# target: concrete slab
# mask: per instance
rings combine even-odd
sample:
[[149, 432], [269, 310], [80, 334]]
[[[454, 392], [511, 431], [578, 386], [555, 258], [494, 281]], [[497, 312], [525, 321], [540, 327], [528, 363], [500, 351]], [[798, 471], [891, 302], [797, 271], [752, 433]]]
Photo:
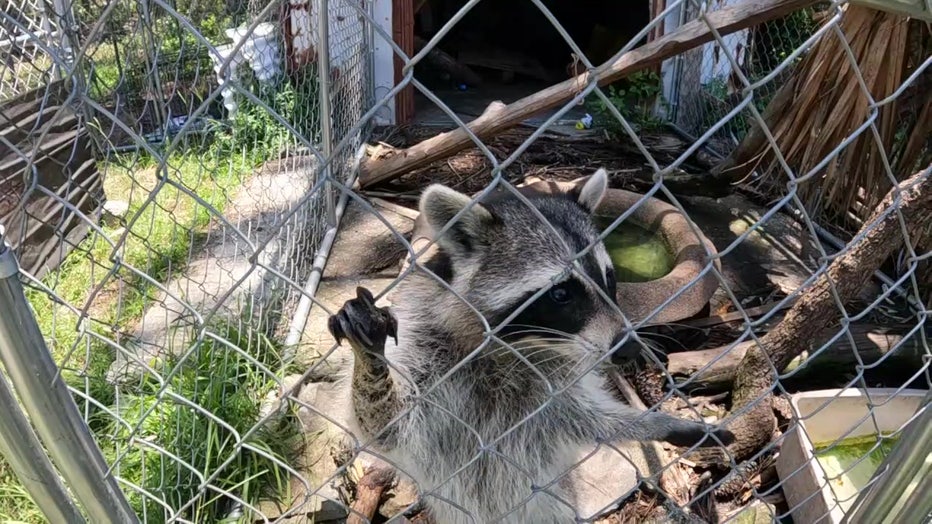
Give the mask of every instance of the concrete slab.
[[582, 451], [579, 456], [578, 460], [586, 459], [561, 481], [560, 486], [575, 503], [576, 510], [580, 518], [586, 521], [590, 521], [617, 509], [620, 502], [638, 487], [639, 478], [658, 474], [665, 463], [662, 457], [666, 456], [658, 443], [621, 442], [611, 446], [591, 447]]
[[[364, 286], [377, 295], [391, 285], [397, 277], [401, 261], [407, 251], [401, 238], [409, 239], [414, 224], [410, 218], [388, 209], [378, 208], [379, 217], [355, 203], [350, 203], [347, 207], [315, 297], [317, 303], [312, 307], [300, 346], [296, 349], [296, 363], [304, 369], [318, 366], [310, 379], [314, 381], [329, 381], [344, 369], [352, 355], [348, 347], [339, 347], [329, 354], [335, 343], [327, 328], [327, 319], [341, 307], [345, 301], [354, 297], [356, 286]], [[385, 298], [378, 300], [380, 306], [390, 305]]]
[[341, 521], [348, 515], [347, 506], [339, 488], [343, 480], [332, 451], [344, 447], [349, 435], [340, 427], [339, 421], [345, 419], [345, 404], [340, 397], [340, 391], [331, 383], [311, 383], [303, 386], [297, 396], [298, 416], [305, 438], [305, 445], [296, 463], [291, 465], [302, 475], [290, 477], [290, 499], [283, 501], [265, 501], [258, 506], [262, 516], [255, 516], [254, 521], [272, 520], [290, 523]]

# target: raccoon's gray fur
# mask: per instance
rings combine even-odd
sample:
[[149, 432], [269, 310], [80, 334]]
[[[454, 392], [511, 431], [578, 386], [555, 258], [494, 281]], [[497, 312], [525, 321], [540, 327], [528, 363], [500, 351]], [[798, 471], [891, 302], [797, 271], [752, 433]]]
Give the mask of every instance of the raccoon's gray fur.
[[[582, 446], [619, 439], [667, 441], [681, 446], [729, 444], [733, 439], [732, 433], [657, 412], [643, 413], [616, 400], [602, 375], [590, 369], [623, 339], [623, 319], [580, 274], [585, 272], [614, 302], [615, 284], [611, 261], [600, 242], [572, 267], [569, 263], [573, 256], [595, 242], [599, 234], [590, 217], [607, 190], [607, 174], [600, 169], [573, 195], [530, 198], [539, 213], [549, 221], [562, 238], [557, 238], [527, 205], [513, 197], [471, 206], [437, 241], [440, 250], [424, 265], [446, 284], [418, 267], [399, 284], [392, 311], [376, 308], [371, 294], [363, 288], [330, 319], [330, 329], [337, 341], [348, 340], [356, 353], [351, 385], [355, 415], [364, 441], [416, 481], [430, 515], [440, 524], [501, 522], [540, 523], [574, 521], [572, 502], [558, 499], [554, 481], [573, 466]], [[439, 231], [471, 202], [470, 197], [435, 184], [423, 192], [419, 209], [434, 231]], [[535, 293], [550, 288], [496, 334], [520, 354], [487, 337], [480, 312], [493, 330]]]

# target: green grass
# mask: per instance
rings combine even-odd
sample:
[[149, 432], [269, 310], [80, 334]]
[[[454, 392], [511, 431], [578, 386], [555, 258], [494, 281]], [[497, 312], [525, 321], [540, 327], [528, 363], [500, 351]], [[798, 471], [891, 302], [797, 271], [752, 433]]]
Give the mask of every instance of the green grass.
[[[234, 348], [240, 349], [266, 366], [274, 368], [278, 359], [278, 348], [262, 335], [228, 326], [213, 331], [231, 345], [208, 338], [190, 358], [183, 362], [176, 357], [167, 362], [167, 368], [180, 370], [169, 384], [162, 401], [156, 396], [159, 386], [153, 381], [135, 393], [122, 397], [119, 411], [122, 424], [111, 419], [105, 432], [104, 452], [111, 464], [123, 453], [118, 474], [176, 509], [196, 500], [185, 513], [187, 518], [195, 522], [215, 522], [222, 519], [231, 508], [220, 491], [229, 491], [254, 504], [263, 495], [288, 495], [288, 472], [272, 456], [286, 464], [292, 459], [300, 439], [293, 414], [260, 431], [243, 442], [260, 450], [236, 449], [242, 437], [258, 421], [260, 401], [277, 385], [273, 379], [259, 371], [252, 361]], [[159, 503], [139, 491], [127, 490], [131, 506], [148, 522], [163, 522], [167, 516]], [[201, 480], [219, 470], [221, 474], [211, 483], [217, 490], [201, 490]], [[137, 426], [135, 445], [127, 449], [132, 429]], [[224, 468], [219, 469], [231, 456], [234, 460]], [[201, 409], [194, 409], [187, 402], [195, 403]]]
[[[134, 442], [148, 441], [184, 460], [201, 473], [209, 474], [236, 451], [236, 457], [213, 484], [255, 502], [265, 487], [282, 485], [284, 473], [270, 460], [248, 450], [233, 450], [237, 439], [228, 427], [202, 413], [213, 413], [241, 435], [257, 421], [259, 402], [275, 383], [254, 364], [230, 347], [208, 338], [187, 362], [170, 359], [157, 368], [163, 378], [177, 365], [181, 370], [167, 387], [171, 395], [157, 398], [154, 380], [117, 390], [104, 379], [115, 356], [114, 348], [101, 340], [78, 331], [79, 315], [63, 304], [88, 309], [87, 331], [117, 342], [130, 333], [146, 307], [157, 295], [159, 289], [125, 267], [109, 275], [114, 264], [111, 244], [94, 232], [44, 282], [63, 303], [34, 287], [26, 290], [39, 325], [68, 384], [116, 412], [131, 425], [142, 424]], [[231, 193], [256, 166], [250, 155], [236, 155], [212, 146], [169, 157], [167, 170], [161, 169], [150, 159], [136, 155], [117, 156], [101, 163], [108, 200], [123, 200], [129, 204], [128, 220], [135, 216], [120, 255], [124, 263], [163, 283], [170, 273], [177, 274], [210, 225], [211, 210], [170, 184], [158, 185], [166, 180], [189, 189], [221, 213]], [[145, 489], [171, 506], [180, 507], [200, 493], [198, 477], [153, 449], [136, 444], [122, 460], [116, 475]], [[43, 517], [4, 462], [0, 459], [0, 521], [44, 522]], [[111, 464], [126, 448], [130, 430], [91, 402], [74, 395]], [[276, 347], [256, 333], [240, 333], [230, 326], [213, 326], [213, 331], [273, 371], [281, 371]], [[249, 444], [286, 459], [294, 444], [295, 422], [288, 417], [283, 426], [265, 430], [252, 437]], [[210, 490], [189, 511], [194, 521], [208, 522], [223, 511], [226, 501]], [[149, 523], [165, 520], [159, 504], [131, 490], [126, 490], [133, 506]], [[101, 226], [111, 240], [117, 241], [124, 223]], [[172, 399], [184, 397], [203, 408], [198, 412]], [[158, 404], [145, 420], [139, 419], [148, 407]], [[150, 195], [158, 187], [154, 201], [146, 203]], [[101, 292], [91, 297], [91, 291], [99, 286]]]
[[[98, 160], [107, 200], [128, 202], [127, 219], [119, 224], [100, 224], [103, 235], [92, 230], [60, 267], [42, 280], [52, 293], [33, 287], [26, 289], [35, 317], [66, 382], [77, 392], [75, 399], [110, 463], [119, 460], [116, 475], [176, 509], [195, 499], [185, 512], [187, 519], [205, 523], [221, 517], [229, 505], [217, 491], [203, 490], [197, 472], [208, 476], [231, 456], [233, 460], [210, 485], [233, 492], [253, 504], [269, 487], [280, 494], [286, 474], [272, 460], [238, 445], [239, 437], [256, 423], [260, 403], [276, 382], [260, 370], [260, 362], [274, 373], [284, 373], [275, 345], [248, 327], [213, 325], [209, 329], [232, 343], [232, 347], [207, 338], [185, 362], [174, 358], [151, 363], [162, 378], [178, 370], [161, 395], [153, 379], [114, 388], [105, 378], [115, 358], [115, 344], [124, 345], [148, 306], [158, 299], [159, 289], [147, 279], [163, 282], [178, 274], [204, 240], [214, 215], [223, 212], [232, 195], [261, 162], [277, 157], [283, 149], [296, 144], [291, 132], [261, 107], [241, 99], [239, 112], [231, 121], [216, 122], [209, 137], [192, 136], [161, 166], [147, 154], [119, 154]], [[124, 98], [138, 97], [147, 82], [138, 34], [132, 32], [92, 49], [87, 58], [94, 68], [89, 94], [104, 104], [118, 89]], [[288, 81], [271, 90], [260, 89], [247, 67], [244, 83], [309, 141], [317, 142], [317, 83], [313, 77], [295, 85]], [[44, 522], [42, 516], [0, 456], [0, 521]], [[265, 429], [250, 437], [248, 444], [288, 463], [288, 453], [295, 449], [296, 423], [291, 415], [275, 427]], [[158, 31], [161, 51], [170, 59], [183, 57], [203, 83], [210, 64], [204, 48], [194, 41]], [[124, 486], [132, 505], [147, 522], [161, 522], [166, 516], [160, 503]], [[216, 36], [230, 25], [209, 13], [202, 18], [205, 34]], [[120, 20], [134, 18], [129, 4], [120, 4]], [[126, 235], [118, 252], [110, 245]], [[203, 87], [196, 81], [185, 87], [195, 91]], [[199, 410], [177, 400], [183, 398], [197, 405]], [[138, 431], [130, 442], [131, 428], [139, 425]], [[120, 424], [108, 410], [131, 425]], [[194, 469], [181, 467], [175, 457]], [[199, 196], [194, 199], [179, 187]]]
[[0, 523], [22, 522], [32, 524], [41, 524], [47, 521], [24, 488], [20, 485], [8, 463], [0, 456]]

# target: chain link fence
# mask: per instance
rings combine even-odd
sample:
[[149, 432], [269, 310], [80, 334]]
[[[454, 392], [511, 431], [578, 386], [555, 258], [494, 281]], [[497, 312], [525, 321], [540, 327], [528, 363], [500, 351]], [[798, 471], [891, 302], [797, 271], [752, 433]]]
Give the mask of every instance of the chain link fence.
[[4, 0], [3, 10], [9, 16], [0, 27], [0, 54], [4, 62], [3, 75], [0, 79], [0, 99], [5, 100], [48, 82], [52, 77], [55, 63], [48, 53], [48, 46], [62, 48], [62, 33], [58, 27], [56, 17], [46, 15], [43, 3], [26, 0]]
[[[673, 109], [669, 120], [693, 140], [724, 118], [741, 103], [743, 86], [739, 75], [744, 74], [753, 85], [777, 70], [777, 77], [760, 85], [755, 91], [754, 105], [762, 113], [777, 90], [785, 81], [791, 70], [781, 66], [783, 62], [809, 39], [818, 26], [817, 13], [824, 12], [810, 7], [796, 11], [791, 14], [723, 37], [722, 43], [710, 42], [677, 57], [672, 64], [676, 89], [674, 99], [669, 101]], [[709, 146], [722, 155], [730, 154], [745, 136], [749, 127], [753, 124], [753, 115], [747, 110], [742, 110], [737, 117], [731, 119], [709, 139]], [[682, 8], [684, 22], [696, 20], [701, 9], [698, 4], [685, 3]], [[735, 4], [726, 1], [708, 3], [704, 8], [711, 12]]]
[[[0, 130], [0, 265], [0, 303], [16, 314], [0, 315], [0, 402], [13, 414], [0, 427], [0, 519], [21, 521], [218, 522], [355, 521], [522, 522], [743, 521], [841, 522], [844, 515], [919, 523], [927, 516], [925, 454], [929, 454], [929, 266], [930, 152], [921, 111], [928, 111], [929, 38], [919, 21], [884, 21], [916, 50], [880, 92], [870, 92], [877, 63], [863, 61], [863, 35], [844, 32], [851, 5], [794, 1], [650, 4], [648, 23], [632, 32], [603, 69], [589, 59], [576, 27], [543, 0], [532, 0], [583, 75], [491, 109], [470, 124], [420, 71], [456, 59], [437, 50], [477, 3], [390, 2], [392, 17], [419, 20], [409, 28], [385, 23], [386, 4], [371, 0], [287, 0], [282, 2], [77, 0], [72, 4], [11, 5], [0, 14]], [[832, 147], [801, 164], [784, 152], [772, 101], [816, 46], [829, 40], [839, 47], [838, 68], [854, 74], [860, 119]], [[884, 171], [863, 191], [896, 188], [874, 205], [852, 211], [860, 220], [835, 227], [798, 196], [860, 140], [872, 141]], [[729, 179], [725, 193], [710, 195], [719, 175], [694, 173], [706, 150], [735, 155], [756, 135], [781, 172], [771, 186], [747, 188]], [[436, 104], [455, 123], [446, 133], [409, 126], [377, 128], [372, 118], [408, 89]], [[604, 165], [610, 187], [595, 209], [597, 229], [581, 226], [578, 208], [538, 202], [539, 191], [567, 191], [587, 205], [599, 187], [573, 185]], [[380, 348], [384, 316], [347, 316], [346, 300], [370, 307], [361, 285], [397, 314], [397, 341]], [[374, 50], [386, 42], [403, 61], [394, 90], [376, 95]], [[627, 77], [660, 64], [672, 68], [676, 95], [659, 114], [650, 109], [663, 86]], [[596, 129], [560, 129], [562, 117], [582, 103], [600, 107]], [[906, 129], [887, 125], [892, 107], [919, 110]], [[433, 17], [413, 57], [397, 45], [425, 27], [425, 8]], [[464, 192], [420, 197], [434, 181]], [[539, 127], [520, 123], [549, 109], [556, 110]], [[456, 84], [465, 97], [491, 88]], [[719, 428], [729, 428], [738, 440], [726, 448]]]

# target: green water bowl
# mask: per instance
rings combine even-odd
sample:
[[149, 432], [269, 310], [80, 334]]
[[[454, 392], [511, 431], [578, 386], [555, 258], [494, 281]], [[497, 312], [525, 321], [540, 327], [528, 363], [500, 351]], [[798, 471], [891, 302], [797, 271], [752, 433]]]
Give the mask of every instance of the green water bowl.
[[[714, 272], [705, 270], [710, 264], [721, 271], [721, 262], [716, 256], [710, 260], [708, 254], [717, 255], [715, 247], [682, 212], [673, 206], [658, 199], [622, 189], [609, 188], [596, 211], [596, 221], [603, 231], [620, 216], [625, 215], [625, 219], [607, 235], [604, 242], [616, 268], [618, 282], [616, 296], [619, 307], [632, 323], [645, 320], [653, 324], [676, 322], [690, 317], [702, 311], [718, 288], [719, 282]], [[571, 181], [528, 180], [517, 189], [525, 195], [576, 192], [590, 177], [584, 176]]]
[[[625, 220], [612, 230], [604, 239], [604, 244], [615, 268], [617, 281], [622, 282], [641, 283], [658, 279], [669, 274], [674, 265], [674, 257], [662, 236], [629, 220]], [[607, 216], [599, 216], [595, 221], [602, 233], [614, 222], [614, 218]]]

